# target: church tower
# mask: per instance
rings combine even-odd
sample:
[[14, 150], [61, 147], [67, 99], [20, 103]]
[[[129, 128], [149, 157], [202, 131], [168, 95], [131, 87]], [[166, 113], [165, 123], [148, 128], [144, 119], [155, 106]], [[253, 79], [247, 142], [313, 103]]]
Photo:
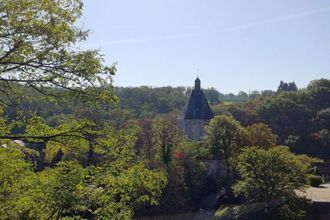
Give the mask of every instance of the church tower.
[[198, 76], [195, 82], [195, 86], [192, 92], [188, 102], [184, 110], [184, 112], [181, 118], [179, 118], [179, 125], [185, 134], [190, 138], [196, 140], [200, 139], [204, 136], [205, 132], [204, 130], [204, 126], [209, 120], [213, 118], [213, 114], [211, 109], [201, 87], [201, 82]]

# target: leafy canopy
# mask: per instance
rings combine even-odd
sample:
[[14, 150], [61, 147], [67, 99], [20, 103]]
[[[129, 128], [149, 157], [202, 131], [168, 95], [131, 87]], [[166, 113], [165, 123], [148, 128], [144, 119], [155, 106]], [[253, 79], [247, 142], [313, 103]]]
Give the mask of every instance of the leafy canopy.
[[238, 157], [237, 166], [238, 172], [242, 179], [234, 186], [234, 191], [238, 194], [243, 194], [247, 201], [254, 202], [269, 202], [273, 200], [279, 200], [285, 198], [290, 198], [295, 197], [295, 190], [301, 189], [305, 186], [306, 174], [306, 167], [302, 162], [299, 157], [289, 152], [288, 148], [280, 147], [274, 147], [267, 150], [256, 147], [246, 147]]
[[[69, 93], [73, 96], [89, 100], [96, 100], [108, 102], [113, 100], [113, 96], [110, 89], [97, 90], [96, 86], [104, 86], [111, 83], [111, 77], [116, 71], [115, 66], [104, 66], [101, 54], [96, 50], [79, 50], [74, 46], [78, 43], [85, 40], [89, 33], [76, 26], [76, 23], [82, 14], [83, 3], [79, 0], [63, 0], [59, 1], [45, 0], [28, 0], [24, 1], [18, 0], [2, 0], [0, 7], [0, 74], [1, 92], [3, 96], [1, 100], [3, 104], [18, 104], [13, 97], [23, 100], [27, 97], [17, 83], [26, 85], [41, 94], [53, 97], [60, 98], [60, 91], [65, 91]], [[48, 88], [57, 88], [57, 90]]]

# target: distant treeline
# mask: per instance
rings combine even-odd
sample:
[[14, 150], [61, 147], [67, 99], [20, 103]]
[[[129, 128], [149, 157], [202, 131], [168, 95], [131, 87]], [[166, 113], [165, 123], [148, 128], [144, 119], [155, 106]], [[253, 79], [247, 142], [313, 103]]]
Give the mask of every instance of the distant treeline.
[[[105, 110], [118, 109], [118, 108], [132, 113], [134, 118], [153, 118], [160, 114], [174, 113], [179, 114], [183, 111], [184, 107], [188, 100], [193, 88], [191, 87], [157, 87], [142, 86], [138, 87], [114, 87], [114, 93], [118, 99], [116, 103], [109, 105], [100, 106]], [[297, 88], [294, 83], [287, 83], [281, 82], [278, 91], [266, 90], [260, 91], [254, 90], [248, 94], [243, 91], [238, 92], [236, 95], [232, 93], [224, 94], [213, 88], [202, 89], [211, 106], [215, 106], [221, 103], [230, 104], [252, 100], [260, 96], [265, 97], [269, 97], [280, 91], [295, 91], [289, 89], [293, 87], [289, 87], [285, 86], [293, 84], [297, 91]], [[29, 102], [21, 104], [29, 111], [37, 111], [42, 114], [43, 117], [47, 118], [53, 115], [57, 117], [62, 114], [72, 114], [78, 106], [78, 107], [84, 103], [78, 103], [73, 99], [61, 94], [60, 89], [58, 92], [60, 96], [66, 97], [63, 102], [53, 103], [39, 98], [38, 103], [31, 104]], [[40, 95], [26, 88], [26, 92], [32, 96], [36, 96]]]
[[[139, 87], [115, 87], [115, 94], [119, 97], [120, 101], [119, 106], [124, 109], [130, 109], [134, 110], [135, 114], [140, 118], [154, 116], [158, 114], [173, 112], [179, 112], [183, 110], [185, 104], [189, 98], [192, 88], [190, 87], [154, 87], [143, 86]], [[213, 88], [209, 88], [207, 89], [203, 89], [205, 95], [207, 99], [211, 105], [216, 105], [222, 102], [242, 102], [250, 100], [255, 98], [259, 96], [270, 96], [276, 93], [275, 91], [269, 90], [260, 91], [254, 90], [249, 94], [243, 91], [241, 91], [236, 95], [232, 93], [226, 94], [221, 93], [217, 89]]]

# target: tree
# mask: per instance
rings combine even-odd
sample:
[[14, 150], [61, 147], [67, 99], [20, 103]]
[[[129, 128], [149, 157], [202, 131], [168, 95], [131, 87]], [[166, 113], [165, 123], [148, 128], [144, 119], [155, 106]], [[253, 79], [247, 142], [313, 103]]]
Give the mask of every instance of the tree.
[[27, 163], [24, 159], [24, 154], [16, 149], [8, 149], [0, 146], [0, 168], [2, 171], [0, 174], [0, 212], [3, 217], [9, 215], [14, 215], [16, 210], [12, 210], [16, 203], [16, 200], [20, 201], [19, 193], [16, 193], [24, 191], [28, 185], [27, 178], [33, 175], [32, 168], [33, 168], [31, 163]]
[[234, 192], [238, 195], [243, 195], [247, 202], [260, 202], [268, 204], [268, 211], [273, 219], [300, 219], [303, 210], [298, 209], [295, 202], [299, 201], [296, 194], [296, 190], [300, 190], [304, 188], [307, 180], [306, 171], [307, 173], [306, 167], [298, 157], [290, 152], [288, 148], [280, 147], [271, 148], [267, 150], [256, 147], [246, 147], [238, 157], [237, 166], [238, 172], [242, 179], [234, 185]]
[[318, 112], [317, 115], [318, 118], [320, 122], [320, 127], [321, 127], [325, 128], [330, 129], [330, 107], [325, 109], [324, 109]]
[[291, 98], [276, 96], [278, 97], [271, 98], [267, 100], [261, 105], [259, 107], [258, 111], [257, 111], [260, 118], [264, 123], [268, 124], [271, 129], [276, 133], [283, 142], [289, 135], [294, 135], [303, 136], [308, 134], [311, 121], [313, 114], [307, 105], [298, 103]]
[[137, 138], [136, 145], [137, 151], [140, 157], [145, 160], [146, 164], [150, 165], [154, 164], [155, 149], [154, 142], [154, 138], [153, 121], [150, 119], [145, 119], [140, 121], [139, 120], [139, 125], [138, 140]]
[[253, 90], [249, 95], [249, 99], [254, 99], [259, 96], [260, 96], [260, 92], [256, 90]]
[[173, 155], [175, 147], [179, 144], [183, 137], [181, 130], [177, 127], [175, 115], [169, 115], [158, 118], [153, 125], [154, 135], [154, 141], [156, 150], [156, 154], [155, 156], [158, 161], [167, 166], [168, 166], [170, 162], [173, 158]]
[[[77, 26], [77, 21], [81, 17], [83, 4], [80, 0], [75, 1], [65, 0], [60, 1], [44, 0], [40, 1], [32, 0], [23, 1], [17, 0], [3, 0], [0, 6], [0, 103], [1, 107], [10, 107], [13, 113], [10, 118], [15, 125], [16, 130], [23, 131], [16, 135], [11, 133], [0, 136], [0, 139], [19, 139], [28, 142], [31, 137], [24, 133], [27, 121], [39, 113], [34, 109], [25, 109], [30, 104], [43, 100], [58, 102], [65, 100], [78, 100], [86, 103], [111, 103], [116, 100], [112, 87], [112, 76], [116, 71], [115, 66], [107, 66], [103, 64], [103, 58], [98, 50], [77, 50], [76, 45], [87, 38], [88, 32]], [[72, 134], [78, 130], [74, 128], [66, 132], [52, 133], [42, 132], [42, 135], [38, 135], [38, 140], [44, 144], [55, 137]]]
[[204, 90], [204, 93], [207, 99], [210, 103], [212, 105], [218, 104], [220, 102], [219, 93], [216, 89], [212, 87], [212, 88]]
[[280, 84], [277, 91], [279, 92], [288, 91], [286, 92], [298, 91], [298, 89], [295, 83], [295, 82], [286, 83], [282, 81], [280, 81]]
[[329, 151], [328, 148], [330, 145], [330, 130], [326, 129], [323, 129], [313, 134], [314, 137], [320, 144], [324, 149], [323, 152], [327, 152]]
[[238, 101], [247, 101], [248, 99], [248, 94], [243, 91], [240, 91], [237, 96]]
[[277, 92], [275, 92], [271, 90], [263, 90], [262, 92], [261, 90], [261, 95], [265, 97], [268, 97], [273, 95]]
[[231, 175], [231, 171], [233, 167], [233, 160], [237, 155], [240, 148], [242, 146], [244, 134], [244, 128], [240, 124], [240, 123], [230, 116], [223, 115], [217, 116], [212, 119], [207, 127], [207, 136], [206, 140], [208, 143], [212, 153], [216, 159], [223, 158], [225, 162], [227, 169], [227, 179], [230, 180]]
[[330, 80], [328, 79], [318, 79], [320, 80], [315, 80], [311, 81], [307, 87], [307, 92], [309, 96], [310, 97], [309, 102], [311, 108], [317, 110], [317, 111], [328, 108], [330, 105], [330, 91], [329, 93], [330, 87]]
[[[63, 90], [71, 94], [72, 98], [82, 98], [91, 101], [96, 100], [108, 102], [112, 101], [114, 97], [110, 86], [112, 81], [111, 77], [116, 71], [115, 66], [107, 66], [103, 65], [103, 59], [101, 54], [96, 50], [88, 50], [84, 51], [75, 49], [75, 45], [87, 38], [88, 33], [75, 25], [82, 14], [83, 3], [79, 0], [75, 1], [65, 0], [60, 1], [44, 0], [39, 1], [33, 0], [24, 1], [16, 0], [2, 0], [0, 7], [0, 65], [1, 103], [5, 105], [15, 104], [19, 104], [15, 98], [23, 100], [28, 97], [24, 93], [24, 88], [18, 85], [24, 85], [41, 94], [59, 99]], [[100, 85], [105, 87], [102, 90], [96, 89]]]
[[275, 146], [277, 142], [277, 136], [273, 134], [271, 128], [266, 124], [261, 123], [257, 123], [250, 126], [246, 127], [246, 138], [248, 146], [259, 146], [265, 148], [267, 148]]
[[[120, 154], [118, 146], [113, 146], [112, 160], [107, 160], [100, 165], [84, 167], [76, 161], [66, 161], [58, 163], [55, 168], [49, 168], [37, 173], [33, 172], [33, 166], [32, 162], [27, 160], [25, 156], [20, 150], [0, 147], [0, 168], [2, 171], [0, 175], [0, 208], [1, 218], [8, 219], [56, 219], [68, 217], [74, 218], [99, 219], [109, 218], [114, 219], [128, 219], [132, 217], [135, 208], [145, 204], [156, 205], [166, 184], [166, 174], [160, 170], [152, 170], [146, 169], [143, 165], [134, 163], [132, 159], [124, 158], [125, 161], [119, 157], [115, 159], [115, 155]], [[125, 145], [127, 151], [130, 148]]]
[[185, 193], [186, 200], [188, 205], [195, 208], [199, 207], [200, 200], [206, 195], [216, 192], [216, 185], [215, 181], [212, 181], [207, 174], [207, 166], [204, 158], [210, 157], [208, 149], [202, 141], [194, 141], [188, 140], [175, 149], [175, 153], [177, 161], [177, 166], [182, 166], [184, 169], [184, 179], [186, 192]]

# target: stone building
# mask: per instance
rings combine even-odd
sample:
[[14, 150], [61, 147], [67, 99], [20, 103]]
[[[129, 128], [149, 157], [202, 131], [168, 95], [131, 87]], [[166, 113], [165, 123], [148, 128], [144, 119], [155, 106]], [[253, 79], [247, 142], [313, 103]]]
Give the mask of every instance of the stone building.
[[185, 108], [182, 116], [178, 119], [179, 126], [188, 137], [194, 140], [201, 139], [205, 134], [204, 126], [213, 117], [213, 113], [210, 107], [201, 87], [201, 82], [198, 76], [195, 82], [195, 86], [192, 92], [188, 102]]

